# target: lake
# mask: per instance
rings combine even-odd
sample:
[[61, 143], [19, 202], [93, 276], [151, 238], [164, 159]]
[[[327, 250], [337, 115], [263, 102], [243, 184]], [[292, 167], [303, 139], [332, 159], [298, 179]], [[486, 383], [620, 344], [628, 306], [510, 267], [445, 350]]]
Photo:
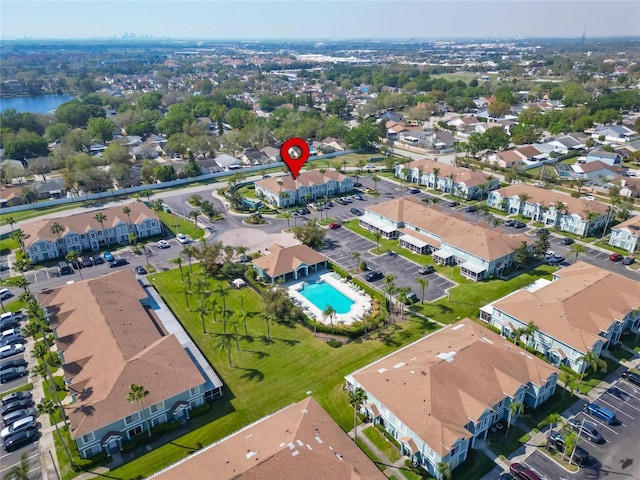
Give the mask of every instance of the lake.
[[0, 111], [12, 108], [17, 110], [19, 112], [29, 112], [39, 114], [52, 113], [61, 104], [69, 101], [74, 98], [72, 95], [42, 94], [44, 95], [4, 98], [0, 98]]

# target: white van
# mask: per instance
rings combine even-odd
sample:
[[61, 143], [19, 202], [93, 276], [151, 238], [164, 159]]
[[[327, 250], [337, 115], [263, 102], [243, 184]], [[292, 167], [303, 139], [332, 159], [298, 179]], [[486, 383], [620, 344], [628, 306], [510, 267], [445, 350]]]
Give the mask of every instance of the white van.
[[0, 300], [3, 300], [12, 296], [8, 289], [4, 288], [2, 289], [0, 289]]

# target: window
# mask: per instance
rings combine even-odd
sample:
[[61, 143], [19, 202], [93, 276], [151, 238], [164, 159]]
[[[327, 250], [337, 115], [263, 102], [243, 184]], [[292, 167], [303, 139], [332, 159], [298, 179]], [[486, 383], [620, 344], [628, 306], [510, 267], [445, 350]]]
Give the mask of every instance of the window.
[[153, 414], [163, 409], [164, 405], [164, 402], [161, 401], [161, 402], [151, 406], [150, 409], [151, 414]]
[[166, 415], [161, 415], [157, 417], [151, 419], [150, 422], [151, 427], [154, 427], [166, 421]]
[[143, 429], [141, 425], [139, 425], [127, 431], [127, 434], [130, 439], [135, 436], [141, 434], [143, 431]]
[[129, 416], [125, 417], [124, 421], [126, 426], [130, 424], [138, 421], [140, 417], [139, 413], [135, 413]]
[[195, 387], [190, 389], [190, 395], [193, 396], [199, 393], [199, 386], [197, 386]]
[[86, 444], [94, 440], [95, 437], [93, 432], [92, 432], [88, 434], [87, 434], [82, 437], [82, 441], [85, 445]]

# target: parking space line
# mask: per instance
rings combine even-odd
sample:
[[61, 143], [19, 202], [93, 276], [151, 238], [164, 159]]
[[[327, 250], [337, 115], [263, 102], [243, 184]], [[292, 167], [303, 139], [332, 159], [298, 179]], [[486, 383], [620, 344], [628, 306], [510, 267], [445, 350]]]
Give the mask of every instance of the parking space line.
[[589, 419], [589, 421], [598, 425], [601, 427], [605, 428], [616, 435], [620, 435], [619, 432], [618, 432], [613, 429], [607, 424], [600, 421], [596, 418], [592, 417], [588, 417], [585, 415], [582, 419], [582, 420]]
[[[633, 405], [632, 405], [625, 400], [622, 401], [631, 408], [639, 412], [640, 412], [640, 408], [636, 407]], [[607, 392], [604, 393], [611, 395], [615, 398], [619, 398], [611, 392], [607, 391]]]
[[[19, 460], [21, 461], [8, 466], [4, 466], [1, 470], [0, 468], [0, 472], [5, 472], [3, 471], [8, 470], [22, 463], [22, 460]], [[38, 452], [37, 454], [37, 449], [35, 454], [31, 456], [26, 458], [27, 462], [32, 459], [40, 456]], [[40, 468], [39, 466], [38, 469]]]
[[605, 400], [602, 399], [602, 395], [600, 398], [601, 401], [615, 410], [616, 410], [622, 414], [623, 414], [629, 417], [630, 419], [635, 420], [635, 417], [634, 417], [623, 411], [619, 408], [610, 403]]

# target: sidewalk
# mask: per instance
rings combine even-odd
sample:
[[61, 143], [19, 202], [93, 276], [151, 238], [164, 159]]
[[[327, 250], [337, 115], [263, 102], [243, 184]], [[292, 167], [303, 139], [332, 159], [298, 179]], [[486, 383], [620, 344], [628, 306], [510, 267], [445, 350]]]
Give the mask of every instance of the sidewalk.
[[[394, 476], [400, 480], [407, 480], [402, 471], [406, 468], [405, 466], [406, 456], [401, 456], [401, 458], [395, 462], [391, 462], [384, 453], [377, 448], [362, 432], [367, 428], [376, 428], [369, 424], [360, 424], [358, 428], [358, 440], [365, 444], [375, 455], [378, 460], [387, 467], [383, 472], [388, 478]], [[354, 431], [353, 429], [347, 433], [352, 439], [354, 436]]]

